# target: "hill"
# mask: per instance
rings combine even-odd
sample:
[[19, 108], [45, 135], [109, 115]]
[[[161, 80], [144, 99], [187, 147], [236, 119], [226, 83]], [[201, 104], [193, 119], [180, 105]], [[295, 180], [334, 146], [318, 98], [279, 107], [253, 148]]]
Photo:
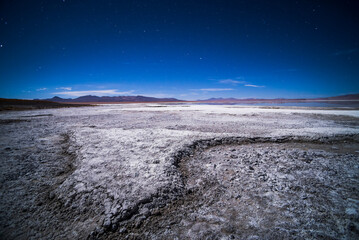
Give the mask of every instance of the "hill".
[[12, 99], [0, 98], [0, 111], [9, 110], [23, 110], [40, 109], [53, 108], [74, 107], [85, 106], [89, 106], [91, 105], [80, 104], [78, 105], [55, 102], [43, 100], [32, 100]]
[[102, 97], [90, 95], [85, 95], [87, 96], [83, 96], [76, 98], [73, 99], [69, 98], [67, 99], [56, 96], [50, 99], [44, 99], [48, 101], [49, 101], [65, 103], [102, 103], [121, 102], [178, 102], [183, 101], [173, 98], [160, 98], [141, 96], [112, 96], [114, 97], [106, 96], [102, 96]]

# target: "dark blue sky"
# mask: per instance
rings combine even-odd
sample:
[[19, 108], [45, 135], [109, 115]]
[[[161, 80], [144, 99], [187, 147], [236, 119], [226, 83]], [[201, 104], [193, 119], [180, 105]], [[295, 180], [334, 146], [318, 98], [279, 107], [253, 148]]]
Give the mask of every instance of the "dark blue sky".
[[162, 97], [176, 97], [182, 99], [200, 99], [212, 97], [262, 98], [331, 96], [359, 92], [359, 1], [313, 1], [269, 0], [225, 1], [198, 0], [138, 1], [74, 0], [30, 1], [2, 0], [0, 4], [0, 97], [15, 98], [45, 98], [54, 96], [71, 97], [90, 94], [95, 95], [144, 95]]

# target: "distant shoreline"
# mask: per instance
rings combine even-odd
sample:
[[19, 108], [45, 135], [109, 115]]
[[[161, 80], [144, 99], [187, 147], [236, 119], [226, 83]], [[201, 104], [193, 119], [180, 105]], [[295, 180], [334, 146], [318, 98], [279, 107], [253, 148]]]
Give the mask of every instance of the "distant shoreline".
[[209, 101], [205, 100], [193, 101], [172, 101], [168, 102], [154, 101], [145, 101], [139, 102], [135, 101], [131, 102], [68, 102], [65, 104], [76, 104], [74, 105], [81, 104], [95, 104], [93, 105], [100, 104], [124, 104], [145, 103], [157, 103], [161, 104], [166, 103], [166, 104], [177, 103], [224, 103], [222, 104], [229, 103], [281, 103], [310, 102], [358, 102], [359, 104], [359, 100], [308, 100], [290, 100], [292, 99], [280, 100], [271, 99], [265, 100], [250, 100], [244, 99], [246, 100], [239, 100], [231, 101], [227, 100], [221, 101]]
[[341, 108], [346, 108], [359, 109], [359, 100], [357, 99], [306, 99], [223, 99], [188, 101], [181, 100], [177, 101], [130, 101], [112, 102], [108, 101], [104, 102], [59, 102], [44, 100], [32, 100], [8, 99], [0, 98], [0, 111], [11, 111], [47, 109], [56, 108], [81, 107], [89, 106], [117, 104], [193, 104], [228, 105], [244, 105], [264, 107], [310, 107], [317, 108], [319, 107], [340, 109]]

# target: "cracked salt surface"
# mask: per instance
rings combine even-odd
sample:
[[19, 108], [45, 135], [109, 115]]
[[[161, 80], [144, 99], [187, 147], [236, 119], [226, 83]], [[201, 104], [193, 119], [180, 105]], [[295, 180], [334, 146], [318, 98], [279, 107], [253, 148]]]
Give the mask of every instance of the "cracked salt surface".
[[[160, 221], [152, 217], [167, 213], [175, 216], [166, 208], [181, 201], [186, 201], [186, 189], [190, 188], [178, 163], [178, 159], [189, 158], [186, 162], [191, 163], [192, 154], [182, 150], [199, 140], [208, 139], [245, 138], [266, 137], [272, 140], [288, 136], [307, 141], [330, 138], [337, 139], [337, 148], [346, 150], [346, 154], [357, 156], [358, 147], [357, 138], [359, 131], [358, 110], [269, 109], [228, 106], [130, 104], [126, 105], [107, 105], [69, 109], [55, 109], [0, 113], [0, 157], [3, 163], [0, 168], [1, 176], [0, 209], [0, 238], [13, 239], [23, 238], [34, 239], [82, 239], [87, 237], [117, 239], [118, 237], [163, 239], [180, 234], [174, 230], [163, 234], [163, 230], [170, 226], [166, 218], [162, 221], [163, 229], [153, 233], [145, 227], [150, 225], [149, 220]], [[191, 231], [190, 239], [211, 232], [213, 237], [239, 237], [240, 233], [223, 233], [213, 226], [208, 229], [208, 222], [226, 222], [226, 216], [205, 212], [201, 221], [185, 220], [187, 228], [180, 227], [181, 231]], [[344, 218], [343, 228], [353, 229], [346, 235], [349, 239], [358, 228], [358, 211], [358, 190], [354, 190], [353, 204], [341, 210], [351, 218]], [[218, 163], [215, 169], [200, 162], [198, 166], [187, 168], [195, 172], [205, 166], [211, 170], [211, 174], [222, 171]], [[210, 195], [216, 193], [216, 184], [206, 192]], [[260, 228], [260, 224], [254, 218], [248, 223]], [[354, 173], [347, 178], [355, 178], [359, 168], [353, 168]], [[281, 176], [289, 181], [293, 180], [288, 174]], [[225, 206], [226, 201], [219, 200], [218, 204]], [[189, 211], [189, 216], [201, 216]], [[236, 190], [228, 192], [232, 198]], [[201, 180], [201, 175], [195, 175], [197, 180]], [[347, 169], [345, 164], [337, 168]], [[230, 150], [222, 149], [223, 155]], [[277, 156], [289, 154], [284, 151]], [[239, 176], [230, 181], [239, 181]], [[228, 166], [229, 170], [239, 166]], [[197, 206], [189, 205], [193, 210]], [[272, 152], [278, 152], [276, 147]]]

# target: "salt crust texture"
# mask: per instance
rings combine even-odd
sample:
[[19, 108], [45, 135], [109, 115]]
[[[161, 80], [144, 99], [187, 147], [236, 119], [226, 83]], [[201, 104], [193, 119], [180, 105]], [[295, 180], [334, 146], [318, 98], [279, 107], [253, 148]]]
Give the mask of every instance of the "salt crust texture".
[[[130, 104], [128, 105], [107, 105], [92, 107], [11, 112], [0, 114], [1, 183], [0, 202], [0, 236], [9, 239], [73, 239], [96, 238], [115, 238], [120, 235], [126, 237], [164, 238], [175, 235], [132, 233], [130, 227], [139, 228], [146, 219], [157, 214], [169, 204], [183, 198], [184, 191], [189, 188], [174, 156], [194, 142], [206, 139], [249, 138], [259, 137], [268, 139], [293, 138], [316, 139], [340, 136], [355, 138], [359, 133], [358, 110], [275, 109], [254, 107], [189, 105]], [[358, 204], [344, 208], [348, 215], [358, 217]], [[211, 237], [232, 238], [240, 235], [222, 234]], [[358, 173], [358, 165], [354, 165], [354, 175]], [[196, 238], [194, 232], [189, 238]], [[198, 164], [191, 167], [199, 168]]]

